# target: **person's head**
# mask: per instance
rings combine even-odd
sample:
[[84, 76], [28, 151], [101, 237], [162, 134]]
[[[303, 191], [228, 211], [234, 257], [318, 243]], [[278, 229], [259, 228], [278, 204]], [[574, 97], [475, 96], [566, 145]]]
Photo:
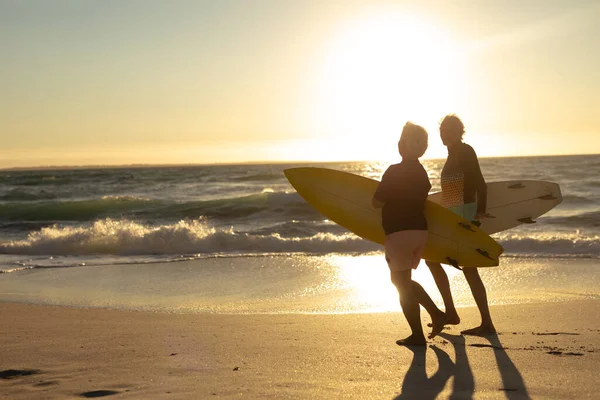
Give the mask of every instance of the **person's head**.
[[408, 121], [403, 128], [400, 139], [398, 143], [398, 150], [403, 159], [417, 159], [424, 154], [428, 146], [428, 134], [424, 128]]
[[465, 132], [464, 123], [455, 114], [451, 114], [444, 117], [440, 123], [440, 128], [439, 126], [441, 140], [445, 146], [450, 147], [462, 141], [463, 136]]

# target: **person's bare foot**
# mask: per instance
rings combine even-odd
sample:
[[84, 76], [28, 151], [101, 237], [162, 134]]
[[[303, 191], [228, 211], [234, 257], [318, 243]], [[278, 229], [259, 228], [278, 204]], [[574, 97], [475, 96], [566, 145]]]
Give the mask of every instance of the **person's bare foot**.
[[461, 334], [464, 335], [483, 336], [496, 335], [497, 333], [494, 326], [490, 324], [483, 324], [479, 326], [474, 328], [473, 328], [461, 331]]
[[[456, 312], [455, 310], [453, 313], [447, 312], [445, 313], [446, 317], [446, 320], [445, 325], [458, 325], [460, 322], [460, 318]], [[428, 323], [427, 326], [429, 327], [433, 327], [433, 323]]]
[[434, 317], [432, 317], [431, 327], [432, 329], [427, 338], [432, 339], [439, 334], [447, 323], [447, 317], [445, 313], [441, 312]]
[[428, 343], [427, 342], [424, 336], [417, 336], [413, 334], [413, 335], [410, 336], [404, 339], [396, 340], [396, 344], [400, 346], [424, 346]]
[[457, 314], [455, 310], [454, 312], [446, 312], [446, 324], [449, 325], [458, 325], [460, 322], [460, 318], [458, 314]]

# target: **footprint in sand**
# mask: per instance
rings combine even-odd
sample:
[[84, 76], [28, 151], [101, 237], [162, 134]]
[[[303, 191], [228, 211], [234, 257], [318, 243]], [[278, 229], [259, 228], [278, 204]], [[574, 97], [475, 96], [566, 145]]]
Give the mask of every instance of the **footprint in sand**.
[[42, 381], [40, 382], [35, 384], [32, 386], [41, 387], [45, 387], [59, 384], [59, 382], [57, 381]]
[[547, 354], [555, 355], [574, 356], [582, 356], [585, 354], [583, 353], [571, 352], [553, 351], [548, 351]]
[[33, 369], [17, 370], [13, 369], [9, 369], [9, 370], [0, 371], [0, 378], [3, 379], [10, 379], [27, 376], [35, 375], [41, 373], [41, 371], [39, 370]]
[[118, 394], [121, 392], [110, 390], [95, 390], [97, 391], [92, 391], [86, 392], [79, 394], [83, 397], [88, 398], [94, 398], [108, 396]]
[[469, 344], [468, 346], [472, 347], [487, 348], [491, 348], [499, 350], [507, 350], [508, 348], [500, 346], [497, 346], [489, 344]]
[[544, 336], [549, 335], [553, 336], [558, 335], [580, 335], [579, 333], [561, 332], [548, 332], [546, 333], [535, 333], [535, 335], [539, 335]]

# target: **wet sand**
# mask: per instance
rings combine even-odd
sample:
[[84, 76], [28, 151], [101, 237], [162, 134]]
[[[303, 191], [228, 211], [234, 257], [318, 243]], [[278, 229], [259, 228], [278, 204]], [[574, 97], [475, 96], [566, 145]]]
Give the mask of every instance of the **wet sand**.
[[600, 299], [551, 303], [493, 306], [492, 311], [499, 333], [496, 338], [460, 337], [459, 331], [478, 322], [476, 308], [459, 309], [464, 324], [446, 330], [426, 348], [414, 350], [398, 347], [394, 341], [407, 335], [408, 328], [401, 313], [326, 315], [246, 315], [176, 314], [0, 303], [0, 398], [25, 399], [102, 397], [107, 398], [338, 398], [377, 399], [412, 398], [538, 399], [595, 398], [600, 390], [597, 372], [600, 365]]

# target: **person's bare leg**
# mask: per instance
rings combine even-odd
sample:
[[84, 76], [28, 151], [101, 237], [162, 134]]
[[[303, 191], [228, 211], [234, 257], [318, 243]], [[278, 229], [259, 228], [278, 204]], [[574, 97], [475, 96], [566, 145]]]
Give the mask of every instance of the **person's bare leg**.
[[446, 318], [446, 324], [456, 325], [460, 323], [460, 318], [457, 313], [453, 300], [448, 278], [446, 273], [441, 265], [442, 264], [427, 261], [426, 263], [430, 270], [444, 302]]
[[414, 296], [419, 304], [423, 305], [423, 306], [429, 314], [432, 320], [431, 324], [427, 325], [432, 327], [432, 331], [427, 337], [431, 339], [441, 332], [447, 320], [446, 314], [439, 309], [427, 293], [418, 282], [412, 281], [412, 287]]
[[464, 268], [463, 271], [466, 279], [469, 285], [474, 298], [480, 313], [482, 322], [480, 326], [473, 328], [461, 331], [461, 334], [483, 336], [497, 334], [491, 318], [487, 297], [486, 289], [478, 272], [477, 268]]
[[423, 331], [420, 318], [420, 310], [419, 305], [413, 290], [413, 282], [411, 278], [411, 270], [410, 269], [403, 271], [391, 271], [391, 277], [392, 281], [398, 290], [400, 298], [400, 303], [405, 317], [410, 327], [412, 332], [410, 336], [404, 339], [399, 340], [395, 343], [402, 346], [417, 345], [426, 345], [426, 340]]

